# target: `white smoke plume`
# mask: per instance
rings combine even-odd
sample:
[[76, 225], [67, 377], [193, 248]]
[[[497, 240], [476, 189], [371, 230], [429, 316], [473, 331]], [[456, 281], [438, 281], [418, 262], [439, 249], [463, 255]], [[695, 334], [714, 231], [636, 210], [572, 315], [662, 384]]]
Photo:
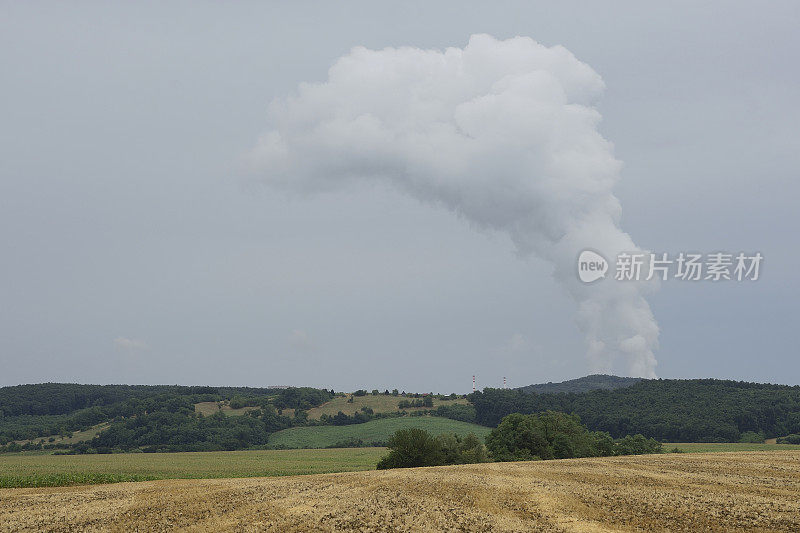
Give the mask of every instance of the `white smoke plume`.
[[618, 252], [639, 250], [620, 226], [621, 207], [612, 190], [620, 176], [621, 162], [614, 158], [612, 145], [596, 131], [601, 117], [593, 105], [605, 88], [601, 77], [562, 46], [547, 47], [523, 37], [500, 41], [488, 35], [473, 35], [464, 49], [426, 50], [409, 47], [369, 50], [359, 46], [335, 62], [325, 83], [301, 83], [295, 94], [271, 103], [269, 127], [249, 156], [266, 183], [291, 190], [311, 192], [334, 189], [358, 180], [382, 180], [420, 201], [441, 206], [479, 226], [507, 233], [522, 255], [533, 254], [552, 263], [555, 278], [566, 287], [578, 305], [577, 324], [585, 336], [590, 367], [596, 371], [620, 370], [634, 376], [655, 377], [658, 328], [645, 297], [649, 284], [606, 279], [584, 286], [576, 277], [576, 258], [584, 247], [600, 251], [612, 264]]

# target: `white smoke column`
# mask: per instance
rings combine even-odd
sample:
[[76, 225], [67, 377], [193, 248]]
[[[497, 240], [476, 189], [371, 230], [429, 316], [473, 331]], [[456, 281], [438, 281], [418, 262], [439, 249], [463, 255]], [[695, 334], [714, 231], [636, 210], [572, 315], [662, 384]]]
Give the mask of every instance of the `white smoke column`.
[[420, 201], [442, 206], [480, 226], [508, 233], [521, 255], [532, 253], [554, 264], [554, 275], [578, 302], [577, 324], [585, 335], [591, 369], [607, 372], [617, 368], [634, 376], [654, 377], [658, 327], [644, 297], [649, 284], [607, 279], [583, 286], [576, 277], [576, 256], [586, 247], [600, 251], [613, 265], [617, 252], [638, 250], [629, 236], [619, 228], [621, 207], [612, 190], [620, 175], [621, 163], [614, 158], [612, 146], [596, 130], [601, 117], [593, 105], [605, 87], [599, 75], [561, 46], [547, 47], [522, 36], [500, 42], [489, 35], [473, 35], [464, 49], [429, 50], [407, 47], [373, 51], [359, 46], [335, 62], [325, 83], [301, 83], [295, 94], [270, 105], [271, 129], [263, 135], [250, 155], [254, 166], [269, 184], [297, 191], [331, 190], [358, 180], [383, 180]]

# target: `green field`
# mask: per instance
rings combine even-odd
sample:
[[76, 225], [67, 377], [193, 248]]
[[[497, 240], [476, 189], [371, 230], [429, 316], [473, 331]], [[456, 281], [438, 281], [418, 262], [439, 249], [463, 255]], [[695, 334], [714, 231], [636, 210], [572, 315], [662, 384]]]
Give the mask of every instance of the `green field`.
[[483, 439], [490, 432], [491, 428], [465, 422], [457, 421], [439, 417], [423, 416], [416, 417], [407, 416], [403, 417], [379, 419], [360, 424], [341, 426], [318, 426], [290, 428], [273, 434], [269, 440], [270, 446], [292, 448], [323, 448], [336, 445], [347, 441], [360, 439], [368, 445], [374, 442], [386, 442], [391, 435], [399, 429], [414, 428], [424, 429], [435, 435], [446, 433], [454, 433], [461, 436], [472, 432]]
[[385, 448], [349, 448], [345, 449], [304, 450], [256, 450], [220, 452], [151, 453], [66, 455], [0, 455], [0, 488], [54, 486], [163, 479], [251, 477], [264, 477], [366, 470], [374, 469], [378, 461], [386, 452]]
[[[0, 488], [56, 486], [164, 479], [185, 479], [263, 477], [371, 470], [386, 452], [386, 448], [347, 448], [333, 449], [249, 450], [224, 452], [146, 453], [67, 455], [47, 455], [42, 452], [0, 455]], [[341, 438], [345, 435], [364, 439], [385, 440], [394, 430], [406, 427], [421, 427], [434, 433], [449, 432], [464, 433], [473, 432], [483, 437], [491, 430], [480, 426], [434, 417], [404, 417], [379, 420], [353, 426], [325, 426], [293, 428], [273, 435], [286, 443], [320, 443]], [[664, 443], [666, 453], [676, 447], [688, 453], [787, 450], [800, 450], [800, 445], [729, 443]], [[305, 434], [310, 430], [318, 430], [316, 434]], [[330, 430], [343, 432], [332, 436]]]
[[692, 453], [721, 452], [737, 452], [760, 451], [795, 450], [800, 450], [800, 445], [782, 444], [744, 443], [664, 443], [663, 448], [665, 452], [671, 452], [676, 447], [683, 452]]

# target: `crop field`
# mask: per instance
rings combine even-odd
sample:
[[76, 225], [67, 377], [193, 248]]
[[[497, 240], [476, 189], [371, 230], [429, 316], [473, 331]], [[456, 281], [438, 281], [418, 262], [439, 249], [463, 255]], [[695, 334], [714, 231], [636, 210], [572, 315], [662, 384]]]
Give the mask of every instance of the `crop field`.
[[222, 452], [152, 453], [65, 455], [0, 455], [0, 487], [33, 487], [182, 478], [214, 478], [293, 475], [353, 471], [373, 469], [378, 461], [387, 451], [383, 448], [351, 448], [347, 449], [304, 450], [257, 450]]
[[7, 531], [187, 530], [196, 531], [434, 531], [457, 530], [480, 531], [796, 531], [800, 530], [800, 452], [775, 451], [702, 454], [676, 454], [512, 463], [501, 463], [275, 478], [176, 480], [75, 487], [0, 490], [0, 522]]
[[665, 452], [671, 452], [675, 447], [682, 452], [691, 453], [695, 453], [747, 451], [775, 451], [780, 450], [789, 451], [791, 450], [800, 451], [800, 445], [784, 444], [778, 444], [774, 443], [664, 443], [663, 448]]
[[[398, 403], [403, 400], [414, 401], [416, 398], [378, 394], [380, 395], [376, 395], [367, 394], [366, 396], [353, 396], [353, 403], [348, 403], [348, 397], [344, 397], [338, 396], [322, 405], [308, 410], [309, 419], [319, 419], [322, 414], [335, 415], [340, 411], [348, 415], [352, 415], [359, 411], [363, 407], [369, 407], [376, 413], [399, 412]], [[461, 405], [469, 403], [466, 399], [447, 400], [433, 399], [433, 408], [445, 405]], [[424, 408], [405, 408], [406, 411], [417, 411]]]
[[435, 435], [446, 433], [454, 433], [458, 435], [476, 434], [479, 438], [484, 438], [492, 429], [483, 426], [439, 417], [426, 416], [403, 417], [372, 420], [366, 423], [341, 426], [315, 426], [291, 428], [274, 433], [270, 437], [269, 442], [271, 446], [291, 448], [323, 448], [359, 439], [368, 445], [374, 442], [385, 443], [396, 430], [410, 428], [420, 428], [428, 431]]

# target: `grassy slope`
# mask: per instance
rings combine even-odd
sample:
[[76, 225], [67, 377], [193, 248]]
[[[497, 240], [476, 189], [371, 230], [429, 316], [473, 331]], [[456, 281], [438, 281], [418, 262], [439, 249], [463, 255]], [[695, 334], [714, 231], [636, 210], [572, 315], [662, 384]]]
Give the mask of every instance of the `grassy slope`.
[[[372, 408], [375, 413], [399, 412], [398, 405], [400, 401], [407, 400], [413, 402], [416, 398], [397, 396], [388, 396], [381, 394], [374, 396], [370, 394], [365, 396], [353, 396], [353, 403], [348, 403], [348, 397], [337, 397], [330, 401], [318, 407], [313, 408], [308, 411], [309, 418], [314, 419], [319, 419], [322, 414], [335, 415], [340, 411], [346, 414], [351, 415], [357, 412], [363, 407], [367, 407]], [[467, 399], [447, 400], [442, 400], [434, 399], [434, 408], [444, 405], [468, 404]], [[407, 408], [406, 411], [413, 411], [423, 409], [421, 408]]]
[[434, 434], [451, 433], [462, 435], [473, 433], [482, 438], [489, 434], [491, 428], [439, 417], [422, 416], [420, 417], [404, 417], [373, 420], [367, 423], [342, 426], [317, 426], [292, 428], [275, 433], [270, 437], [269, 444], [275, 446], [284, 446], [288, 448], [322, 448], [353, 439], [361, 439], [366, 445], [375, 442], [386, 442], [391, 435], [399, 429], [414, 428], [424, 429]]
[[49, 437], [41, 437], [29, 440], [20, 440], [15, 442], [21, 445], [33, 442], [33, 443], [37, 443], [42, 440], [47, 444], [75, 444], [79, 442], [87, 441], [92, 439], [109, 426], [109, 423], [104, 422], [91, 427], [84, 431], [76, 431], [72, 432], [72, 437], [62, 436], [54, 436], [55, 440], [51, 443], [49, 441]]
[[228, 401], [224, 401], [221, 410], [217, 402], [201, 402], [194, 405], [195, 409], [195, 412], [201, 413], [205, 416], [209, 416], [214, 414], [219, 411], [220, 411], [229, 416], [243, 415], [248, 411], [258, 408], [254, 407], [245, 407], [237, 409], [231, 408]]
[[[349, 396], [338, 396], [322, 405], [308, 410], [309, 419], [318, 419], [324, 414], [334, 416], [340, 411], [348, 415], [352, 415], [361, 410], [362, 407], [369, 407], [376, 413], [382, 413], [399, 412], [398, 403], [403, 400], [412, 401], [416, 399], [399, 396], [374, 395], [369, 394], [365, 396], [353, 397], [353, 403], [348, 402]], [[202, 402], [195, 405], [195, 411], [207, 416], [211, 415], [220, 410], [216, 402]], [[225, 400], [221, 410], [225, 415], [241, 415], [254, 408], [248, 407], [237, 409], [232, 409]], [[445, 405], [468, 404], [467, 399], [447, 400], [440, 400], [434, 399], [434, 408]], [[282, 409], [282, 415], [293, 416], [294, 409]], [[405, 408], [406, 411], [418, 411], [426, 408]]]
[[305, 450], [258, 450], [221, 452], [151, 453], [116, 454], [60, 455], [0, 455], [0, 488], [11, 487], [31, 487], [160, 479], [250, 477], [310, 474], [366, 470], [373, 469], [380, 458], [386, 452], [384, 448], [350, 448], [346, 449]]

